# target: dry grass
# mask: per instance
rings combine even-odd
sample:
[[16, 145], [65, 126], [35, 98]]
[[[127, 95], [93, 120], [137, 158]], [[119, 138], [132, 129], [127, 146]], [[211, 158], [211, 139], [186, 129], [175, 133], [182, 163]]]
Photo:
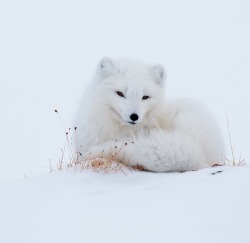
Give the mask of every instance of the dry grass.
[[[118, 160], [114, 154], [118, 152], [110, 153], [110, 156], [104, 156], [100, 154], [101, 155], [93, 156], [89, 155], [85, 157], [83, 157], [76, 152], [72, 153], [73, 149], [71, 144], [67, 142], [67, 146], [63, 147], [65, 148], [61, 150], [62, 155], [57, 164], [57, 170], [61, 170], [67, 168], [72, 168], [76, 170], [87, 170], [85, 169], [91, 170], [98, 173], [116, 173], [121, 172], [125, 174], [126, 174], [125, 171], [132, 170], [132, 168], [122, 163]], [[65, 153], [69, 154], [69, 159], [65, 158]], [[66, 140], [68, 139], [66, 136]]]
[[225, 161], [225, 165], [232, 166], [242, 166], [246, 165], [246, 160], [241, 158], [241, 154], [239, 158], [236, 158], [235, 147], [235, 146], [232, 142], [230, 128], [229, 120], [227, 115], [226, 114], [227, 124], [228, 132], [228, 136], [230, 148], [230, 157], [225, 156], [224, 161]]

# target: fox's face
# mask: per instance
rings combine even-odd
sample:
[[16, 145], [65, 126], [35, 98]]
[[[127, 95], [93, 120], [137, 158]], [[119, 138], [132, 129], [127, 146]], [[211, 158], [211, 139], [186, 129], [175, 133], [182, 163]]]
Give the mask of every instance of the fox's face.
[[142, 123], [147, 120], [151, 110], [161, 101], [164, 94], [165, 70], [161, 65], [153, 66], [133, 64], [127, 64], [116, 62], [107, 58], [103, 58], [98, 66], [99, 84], [98, 95], [102, 104], [111, 110], [111, 115], [110, 119], [115, 119], [119, 121], [124, 125], [135, 126]]

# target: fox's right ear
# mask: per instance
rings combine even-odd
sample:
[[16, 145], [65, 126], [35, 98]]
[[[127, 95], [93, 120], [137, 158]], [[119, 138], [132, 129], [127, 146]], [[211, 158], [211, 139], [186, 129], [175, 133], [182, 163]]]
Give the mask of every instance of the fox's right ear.
[[97, 68], [98, 74], [99, 74], [101, 78], [106, 78], [114, 74], [116, 70], [116, 68], [113, 61], [108, 57], [105, 57], [101, 59], [99, 63]]

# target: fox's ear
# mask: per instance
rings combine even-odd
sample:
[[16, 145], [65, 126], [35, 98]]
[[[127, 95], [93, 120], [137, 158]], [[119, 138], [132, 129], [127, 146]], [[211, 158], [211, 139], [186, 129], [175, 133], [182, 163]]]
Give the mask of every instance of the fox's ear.
[[116, 68], [112, 60], [108, 57], [103, 57], [100, 61], [97, 68], [98, 69], [98, 73], [101, 77], [102, 78], [106, 78], [112, 75], [116, 72]]
[[159, 65], [161, 64], [157, 65], [152, 68], [150, 73], [154, 79], [156, 83], [157, 83], [161, 85], [163, 85], [164, 84], [166, 79], [166, 75], [165, 68], [164, 69], [163, 65]]

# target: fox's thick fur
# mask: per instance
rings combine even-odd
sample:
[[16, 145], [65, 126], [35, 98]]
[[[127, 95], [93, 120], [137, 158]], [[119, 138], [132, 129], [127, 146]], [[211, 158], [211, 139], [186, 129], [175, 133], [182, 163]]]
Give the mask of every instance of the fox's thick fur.
[[77, 152], [84, 158], [89, 157], [107, 157], [114, 156], [116, 160], [131, 166], [141, 166], [146, 170], [156, 172], [167, 172], [196, 170], [218, 164], [222, 164], [223, 152], [223, 142], [220, 131], [213, 117], [204, 105], [192, 99], [186, 99], [170, 100], [165, 97], [165, 82], [166, 76], [164, 67], [160, 65], [150, 65], [138, 62], [103, 58], [99, 63], [94, 77], [85, 92], [76, 117], [75, 123], [77, 127], [76, 146]]

